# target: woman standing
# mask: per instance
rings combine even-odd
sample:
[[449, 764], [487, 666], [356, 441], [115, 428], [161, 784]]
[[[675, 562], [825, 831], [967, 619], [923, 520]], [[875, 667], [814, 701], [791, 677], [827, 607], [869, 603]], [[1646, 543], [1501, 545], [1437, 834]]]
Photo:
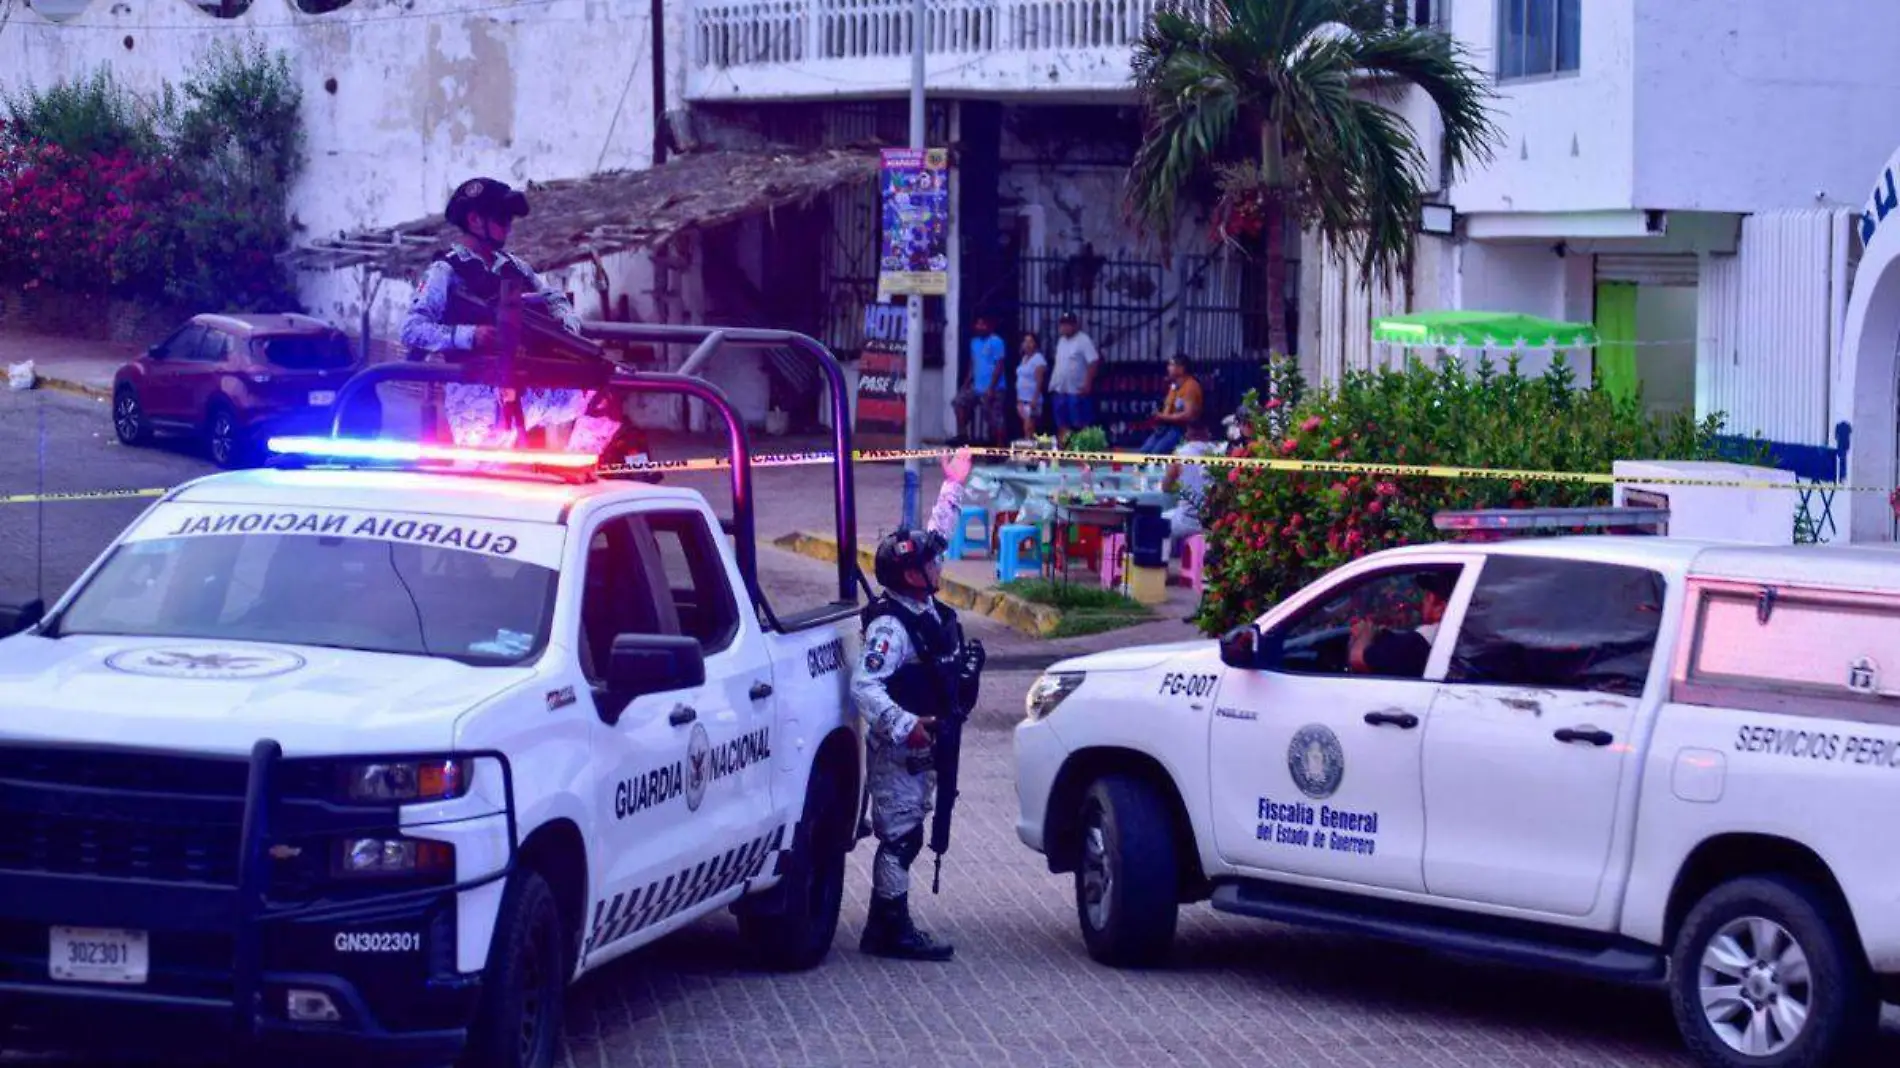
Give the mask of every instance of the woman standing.
[[1023, 436], [1028, 439], [1036, 437], [1036, 424], [1042, 408], [1049, 364], [1041, 352], [1039, 335], [1033, 331], [1025, 331], [1020, 344], [1021, 358], [1017, 369], [1016, 388], [1017, 410], [1023, 424]]

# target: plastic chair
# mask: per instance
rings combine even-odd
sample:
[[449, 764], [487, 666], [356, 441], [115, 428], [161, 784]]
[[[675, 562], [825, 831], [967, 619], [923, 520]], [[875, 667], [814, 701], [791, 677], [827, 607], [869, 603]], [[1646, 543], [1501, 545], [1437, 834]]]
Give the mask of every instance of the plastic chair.
[[1189, 585], [1197, 592], [1202, 592], [1204, 580], [1203, 574], [1206, 550], [1205, 540], [1203, 534], [1195, 533], [1184, 538], [1181, 545], [1181, 557], [1180, 576], [1184, 584]]
[[1124, 567], [1125, 535], [1118, 533], [1105, 533], [1101, 541], [1099, 566], [1101, 589], [1114, 589], [1120, 586]]
[[[1000, 547], [996, 562], [999, 582], [1006, 584], [1014, 580], [1018, 571], [1028, 567], [1039, 567], [1042, 555], [1042, 537], [1039, 526], [1027, 524], [1010, 524], [999, 529]], [[1025, 544], [1031, 547], [1026, 559], [1023, 551]]]
[[[951, 559], [960, 561], [974, 548], [987, 554], [991, 553], [990, 518], [988, 505], [965, 505], [960, 508], [957, 525], [952, 533], [948, 552]], [[978, 533], [971, 535], [970, 530], [973, 524], [978, 528]]]

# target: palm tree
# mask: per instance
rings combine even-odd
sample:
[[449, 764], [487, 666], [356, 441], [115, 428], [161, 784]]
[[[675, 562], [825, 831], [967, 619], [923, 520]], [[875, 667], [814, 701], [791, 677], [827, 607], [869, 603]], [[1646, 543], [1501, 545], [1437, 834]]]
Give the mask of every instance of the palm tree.
[[1410, 85], [1428, 94], [1444, 120], [1443, 152], [1454, 171], [1488, 159], [1500, 136], [1490, 116], [1491, 87], [1449, 35], [1433, 27], [1398, 27], [1383, 0], [1165, 0], [1136, 47], [1132, 66], [1145, 117], [1143, 138], [1127, 180], [1127, 205], [1139, 223], [1171, 236], [1185, 194], [1214, 194], [1215, 221], [1225, 240], [1263, 242], [1269, 297], [1269, 346], [1276, 355], [1287, 352], [1285, 301], [1285, 225], [1290, 215], [1340, 249], [1356, 250], [1362, 279], [1410, 277], [1414, 227], [1422, 201], [1425, 159], [1412, 126], [1389, 105]]

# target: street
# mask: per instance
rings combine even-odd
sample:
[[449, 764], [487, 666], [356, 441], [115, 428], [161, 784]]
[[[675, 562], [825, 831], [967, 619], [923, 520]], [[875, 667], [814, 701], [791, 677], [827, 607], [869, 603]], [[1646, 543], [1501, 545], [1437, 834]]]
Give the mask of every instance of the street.
[[[830, 961], [811, 973], [778, 977], [754, 970], [729, 916], [703, 922], [583, 980], [570, 993], [566, 1064], [579, 1066], [690, 1065], [1047, 1065], [1458, 1066], [1689, 1066], [1662, 994], [1527, 972], [1225, 916], [1200, 905], [1185, 912], [1172, 966], [1152, 972], [1118, 972], [1092, 964], [1082, 948], [1068, 878], [1054, 876], [1016, 838], [1011, 738], [1033, 670], [991, 673], [965, 746], [963, 795], [938, 897], [930, 895], [930, 853], [919, 860], [915, 906], [920, 924], [957, 944], [957, 959], [941, 966], [866, 959], [855, 950], [868, 896], [870, 844], [855, 851], [842, 926]], [[212, 469], [189, 445], [128, 449], [115, 444], [105, 404], [40, 390], [0, 396], [0, 495], [38, 492], [42, 453], [47, 491], [167, 486]], [[17, 601], [42, 589], [49, 604], [147, 500], [0, 505], [0, 600]], [[794, 596], [823, 590], [834, 574], [824, 565], [765, 547], [761, 564], [767, 588]], [[983, 620], [970, 627], [1015, 666], [1036, 644]], [[1900, 1058], [1891, 1009], [1883, 1055]]]

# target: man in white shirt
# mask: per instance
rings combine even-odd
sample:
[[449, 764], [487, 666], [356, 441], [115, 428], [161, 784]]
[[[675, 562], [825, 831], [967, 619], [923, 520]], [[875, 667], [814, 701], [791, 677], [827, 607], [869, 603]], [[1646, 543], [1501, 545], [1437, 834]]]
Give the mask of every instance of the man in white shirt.
[[1064, 313], [1059, 320], [1059, 338], [1049, 385], [1059, 448], [1065, 446], [1073, 432], [1094, 424], [1093, 391], [1102, 358], [1090, 336], [1080, 330], [1078, 318], [1072, 313]]

